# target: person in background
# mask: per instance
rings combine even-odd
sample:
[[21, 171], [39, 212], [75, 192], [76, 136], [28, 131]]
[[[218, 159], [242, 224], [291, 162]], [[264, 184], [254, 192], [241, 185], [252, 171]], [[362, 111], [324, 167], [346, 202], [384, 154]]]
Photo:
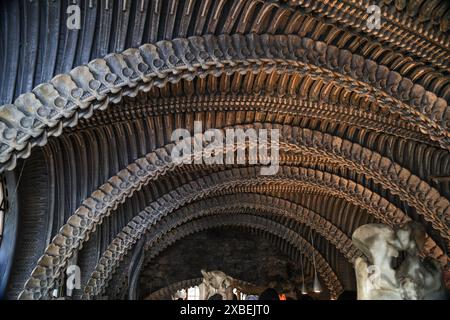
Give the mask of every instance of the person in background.
[[267, 289], [263, 291], [259, 297], [259, 300], [280, 300], [279, 296], [277, 292], [274, 288], [267, 288]]

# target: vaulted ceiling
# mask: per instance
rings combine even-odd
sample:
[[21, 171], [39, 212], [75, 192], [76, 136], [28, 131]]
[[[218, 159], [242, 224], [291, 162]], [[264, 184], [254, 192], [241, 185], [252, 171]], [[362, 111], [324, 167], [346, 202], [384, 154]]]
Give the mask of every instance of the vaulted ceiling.
[[[360, 253], [351, 243], [352, 232], [360, 225], [379, 221], [394, 227], [412, 219], [425, 225], [428, 235], [425, 253], [448, 267], [450, 208], [450, 76], [450, 4], [447, 0], [380, 1], [381, 29], [367, 28], [369, 1], [155, 0], [78, 0], [82, 15], [80, 30], [68, 30], [66, 9], [74, 1], [1, 1], [0, 8], [0, 124], [0, 166], [8, 191], [5, 235], [0, 250], [0, 268], [6, 272], [0, 287], [5, 298], [42, 299], [64, 295], [67, 266], [80, 265], [83, 289], [74, 293], [75, 298], [142, 298], [165, 287], [150, 276], [168, 252], [212, 230], [248, 234], [265, 246], [271, 245], [278, 258], [294, 265], [304, 261], [307, 278], [313, 274], [312, 262], [315, 258], [320, 278], [331, 298], [336, 298], [344, 289], [355, 290], [352, 262]], [[203, 128], [275, 128], [280, 130], [280, 170], [273, 176], [259, 176], [259, 165], [177, 164], [171, 156], [171, 133], [177, 128], [194, 129], [194, 121], [202, 121]], [[167, 265], [167, 286], [174, 290], [196, 282], [200, 274], [185, 273], [186, 280], [172, 276], [174, 271]]]

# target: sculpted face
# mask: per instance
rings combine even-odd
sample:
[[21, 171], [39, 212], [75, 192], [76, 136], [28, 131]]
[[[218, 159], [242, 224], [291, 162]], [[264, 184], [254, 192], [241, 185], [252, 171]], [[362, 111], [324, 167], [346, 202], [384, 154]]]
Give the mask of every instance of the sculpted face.
[[400, 228], [396, 230], [396, 236], [398, 240], [399, 246], [399, 250], [408, 252], [412, 254], [419, 253], [423, 248], [426, 238], [426, 233], [424, 228], [421, 224], [411, 221], [406, 224]]
[[396, 258], [399, 256], [399, 252], [397, 242], [393, 237], [388, 237], [390, 238], [385, 239], [381, 237], [376, 240], [378, 250], [377, 253], [381, 256], [386, 259], [392, 258]]
[[399, 229], [396, 232], [399, 244], [399, 249], [404, 250], [405, 250], [408, 248], [411, 236], [411, 234], [410, 230], [403, 228]]
[[371, 263], [376, 264], [382, 264], [390, 261], [390, 259], [399, 255], [398, 247], [399, 247], [394, 230], [388, 226], [380, 224], [370, 224], [359, 227], [353, 234], [352, 239], [355, 246], [362, 251]]

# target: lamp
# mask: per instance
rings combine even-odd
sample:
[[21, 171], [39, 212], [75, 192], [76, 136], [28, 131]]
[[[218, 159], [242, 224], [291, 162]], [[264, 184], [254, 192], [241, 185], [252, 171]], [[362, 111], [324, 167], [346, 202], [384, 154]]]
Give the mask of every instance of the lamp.
[[315, 274], [313, 287], [313, 291], [316, 293], [318, 293], [322, 292], [322, 287], [318, 278], [317, 273], [316, 271]]
[[301, 287], [301, 294], [305, 295], [308, 294], [306, 286], [304, 280]]
[[300, 255], [301, 267], [302, 275], [302, 279], [301, 294], [305, 295], [308, 294], [308, 293], [305, 282], [303, 266], [303, 259], [302, 255]]
[[[314, 249], [312, 253], [313, 258], [314, 272], [314, 277], [313, 290], [315, 293], [319, 293], [322, 292], [322, 288], [320, 282], [318, 278], [316, 265], [315, 258], [315, 254]], [[310, 236], [313, 248], [314, 248], [314, 240], [311, 233], [310, 232]]]

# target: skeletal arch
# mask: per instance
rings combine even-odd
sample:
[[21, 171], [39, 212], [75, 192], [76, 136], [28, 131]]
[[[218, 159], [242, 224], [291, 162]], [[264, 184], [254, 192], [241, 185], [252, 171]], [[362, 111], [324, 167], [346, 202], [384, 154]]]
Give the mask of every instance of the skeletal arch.
[[[422, 91], [419, 100], [409, 93], [413, 87], [410, 80], [405, 80], [397, 73], [384, 69], [377, 71], [379, 67], [375, 62], [361, 58], [348, 52], [339, 56], [339, 49], [327, 50], [328, 46], [323, 43], [316, 49], [305, 47], [306, 42], [298, 36], [285, 36], [255, 35], [244, 36], [197, 37], [161, 42], [156, 45], [145, 45], [139, 49], [129, 49], [123, 54], [112, 54], [102, 59], [98, 59], [85, 66], [75, 68], [70, 74], [56, 76], [51, 83], [38, 85], [32, 93], [23, 94], [17, 98], [14, 105], [5, 105], [1, 107], [3, 118], [0, 116], [2, 127], [0, 155], [3, 170], [10, 170], [15, 167], [17, 159], [28, 157], [34, 145], [46, 145], [48, 136], [61, 134], [62, 128], [77, 123], [79, 117], [91, 117], [94, 110], [106, 108], [110, 102], [119, 102], [122, 95], [135, 96], [139, 90], [149, 91], [152, 85], [162, 87], [168, 82], [176, 82], [184, 77], [188, 78], [210, 74], [222, 74], [228, 69], [249, 71], [253, 68], [270, 71], [279, 67], [280, 72], [297, 72], [329, 81], [336, 81], [353, 90], [371, 96], [380, 104], [384, 104], [394, 112], [398, 113], [406, 120], [411, 120], [420, 123], [420, 128], [426, 131], [432, 140], [439, 142], [443, 148], [448, 149], [450, 137], [448, 130], [447, 111], [448, 107], [446, 101], [430, 92]], [[391, 83], [391, 76], [396, 84], [395, 89]], [[233, 41], [240, 44], [234, 48]], [[415, 90], [424, 88], [416, 85]], [[346, 71], [351, 65], [352, 71]], [[164, 53], [162, 57], [157, 51]], [[427, 96], [422, 101], [422, 95]]]
[[[22, 297], [34, 298], [38, 298], [46, 294], [47, 290], [53, 285], [54, 280], [62, 270], [67, 260], [71, 255], [71, 252], [81, 245], [93, 228], [92, 221], [100, 222], [103, 217], [96, 217], [89, 213], [88, 207], [82, 207], [83, 215], [78, 214], [69, 220], [69, 223], [61, 229], [60, 235], [55, 237], [52, 244], [47, 248], [46, 252], [42, 257], [39, 265], [33, 272], [31, 278], [26, 282], [25, 289], [28, 286], [32, 290], [27, 290], [22, 293]], [[202, 198], [201, 185], [205, 185], [203, 193], [210, 193], [238, 185], [240, 179], [229, 178], [241, 171], [245, 176], [250, 173], [245, 168], [228, 170], [210, 175], [208, 180], [199, 179], [172, 191], [153, 203], [157, 210], [169, 210], [173, 208], [178, 208], [191, 201]], [[348, 190], [343, 192], [344, 196], [346, 192], [352, 197], [356, 198], [360, 197], [359, 203], [369, 209], [379, 211], [381, 216], [387, 213], [393, 214], [397, 210], [387, 201], [382, 202], [380, 196], [372, 193], [365, 188], [347, 180], [333, 175], [328, 175], [328, 179], [324, 178], [321, 172], [317, 171], [304, 169], [303, 174], [297, 175], [297, 179], [304, 180], [304, 182], [317, 186], [320, 179], [324, 179], [324, 187], [330, 189]], [[253, 180], [266, 183], [272, 181], [275, 183], [283, 182], [283, 178], [278, 180], [277, 177], [257, 177]], [[51, 268], [45, 267], [46, 259], [53, 261], [53, 257], [58, 257], [58, 253], [62, 250], [64, 253]], [[286, 167], [287, 181], [294, 173], [300, 169], [295, 167]], [[45, 284], [43, 287], [39, 286], [30, 287], [36, 281]], [[137, 216], [140, 222], [131, 222], [143, 228], [142, 224], [141, 217]], [[207, 181], [216, 181], [216, 186], [209, 187]], [[373, 207], [366, 203], [367, 200], [372, 201]], [[247, 182], [244, 177], [243, 183], [249, 183], [251, 179]], [[164, 202], [166, 206], [161, 206], [160, 201]], [[91, 204], [95, 206], [95, 201], [92, 199]], [[348, 181], [343, 184], [339, 181]], [[180, 204], [177, 199], [182, 199]], [[103, 206], [98, 206], [97, 211]], [[337, 179], [333, 182], [333, 176]], [[69, 240], [69, 246], [65, 239]], [[370, 194], [374, 195], [366, 198]], [[183, 200], [183, 196], [188, 198]], [[316, 174], [311, 175], [314, 171]], [[91, 226], [88, 225], [90, 220]]]
[[[84, 132], [74, 138], [80, 140], [84, 134], [91, 141], [95, 140], [95, 135], [87, 130], [83, 131], [83, 125], [96, 126], [95, 116], [102, 113], [96, 111], [129, 95], [134, 96], [137, 93], [134, 89], [121, 86], [124, 82], [132, 87], [137, 83], [131, 78], [127, 79], [128, 70], [139, 71], [139, 65], [130, 64], [130, 54], [137, 53], [134, 49], [123, 51], [127, 46], [124, 39], [132, 36], [132, 47], [141, 45], [140, 41], [156, 44], [157, 53], [166, 66], [171, 63], [170, 48], [173, 44], [188, 41], [190, 46], [194, 49], [197, 66], [192, 66], [191, 73], [187, 72], [179, 78], [174, 73], [180, 70], [177, 67], [165, 69], [165, 66], [158, 68], [159, 61], [148, 66], [162, 78], [152, 78], [152, 88], [143, 86], [138, 90], [153, 90], [160, 86], [162, 94], [171, 90], [170, 87], [175, 87], [187, 82], [191, 84], [195, 82], [192, 79], [201, 79], [199, 87], [206, 87], [203, 78], [210, 82], [220, 81], [229, 76], [236, 77], [236, 88], [250, 88], [255, 85], [265, 84], [268, 95], [275, 95], [278, 99], [263, 99], [255, 96], [259, 95], [259, 92], [248, 90], [248, 97], [243, 97], [245, 90], [229, 92], [233, 103], [265, 103], [264, 108], [269, 109], [272, 107], [287, 117], [317, 119], [321, 123], [333, 121], [333, 115], [345, 109], [345, 115], [337, 115], [335, 121], [349, 124], [349, 131], [359, 127], [362, 129], [359, 135], [368, 137], [367, 131], [382, 137], [378, 143], [383, 144], [383, 141], [413, 141], [418, 146], [413, 153], [406, 143], [398, 142], [405, 147], [405, 154], [414, 154], [417, 151], [416, 165], [409, 167], [401, 161], [397, 161], [403, 168], [407, 167], [412, 175], [402, 176], [400, 181], [393, 182], [402, 186], [405, 200], [400, 202], [394, 201], [401, 212], [403, 203], [412, 204], [433, 224], [432, 229], [440, 234], [434, 238], [447, 239], [444, 245], [440, 245], [445, 252], [448, 249], [448, 211], [443, 208], [448, 205], [445, 200], [448, 199], [448, 183], [435, 183], [432, 173], [427, 171], [428, 164], [423, 165], [417, 163], [423, 159], [434, 163], [428, 165], [434, 168], [448, 162], [448, 120], [450, 115], [448, 106], [443, 100], [448, 99], [450, 94], [448, 76], [440, 68], [445, 68], [448, 54], [445, 49], [447, 40], [443, 35], [448, 25], [448, 17], [443, 14], [441, 1], [423, 2], [423, 6], [411, 4], [406, 8], [390, 8], [403, 17], [401, 20], [387, 13], [382, 22], [391, 27], [383, 34], [365, 29], [359, 20], [365, 9], [356, 3], [355, 16], [347, 17], [348, 4], [337, 6], [335, 2], [325, 4], [311, 5], [308, 0], [300, 3], [312, 11], [308, 14], [298, 11], [296, 6], [286, 2], [238, 1], [219, 1], [209, 4], [210, 1], [198, 1], [202, 11], [211, 13], [206, 16], [213, 18], [209, 21], [204, 17], [195, 22], [195, 34], [203, 34], [204, 27], [208, 34], [228, 34], [234, 32], [244, 34], [245, 39], [236, 35], [231, 37], [239, 45], [232, 44], [227, 48], [236, 50], [228, 61], [219, 61], [205, 40], [217, 41], [206, 36], [188, 38], [193, 30], [181, 27], [178, 34], [173, 26], [175, 16], [183, 11], [183, 21], [195, 21], [194, 17], [198, 12], [185, 12], [188, 8], [178, 8], [175, 13], [149, 10], [155, 21], [161, 18], [160, 27], [155, 31], [151, 26], [148, 30], [149, 39], [127, 31], [127, 36], [119, 40], [115, 37], [114, 44], [119, 44], [114, 50], [101, 49], [95, 40], [91, 44], [96, 48], [75, 59], [73, 66], [89, 62], [89, 54], [103, 53], [97, 62], [107, 61], [111, 74], [123, 80], [118, 91], [102, 95], [95, 92], [98, 82], [87, 82], [88, 70], [80, 66], [69, 72], [69, 63], [65, 68], [68, 73], [52, 80], [49, 86], [45, 84], [31, 92], [31, 87], [27, 90], [21, 90], [34, 82], [25, 80], [34, 76], [22, 71], [18, 76], [17, 93], [30, 92], [19, 97], [12, 106], [0, 107], [1, 137], [9, 141], [0, 141], [0, 153], [8, 159], [0, 165], [0, 171], [13, 169], [18, 158], [25, 158], [38, 151], [31, 150], [31, 145], [45, 145], [48, 137], [61, 134], [61, 141], [66, 144], [58, 150], [72, 152], [70, 143], [65, 142], [72, 131], [68, 126], [75, 126], [74, 131], [80, 130]], [[265, 34], [289, 34], [290, 41], [296, 37], [301, 38], [301, 48], [307, 60], [295, 56], [294, 63], [284, 56], [269, 57], [270, 51], [249, 68], [254, 61], [246, 55], [247, 46], [253, 39], [264, 37], [268, 48], [284, 49], [276, 42], [286, 38], [278, 36], [268, 37]], [[146, 106], [143, 112], [177, 113], [198, 110], [201, 112], [207, 111], [200, 101], [190, 100], [189, 90], [180, 94], [181, 98], [160, 99], [157, 104]], [[330, 171], [324, 163], [328, 158], [322, 154], [319, 158], [311, 155], [302, 159], [290, 149], [286, 164], [299, 165], [320, 171]], [[94, 204], [97, 203], [95, 198], [88, 196], [103, 180], [91, 190], [86, 181], [91, 178], [82, 170], [82, 176], [77, 180], [80, 197], [88, 202], [94, 199]], [[334, 15], [338, 22], [344, 20], [353, 26], [361, 26], [360, 31], [339, 27], [320, 20], [320, 17]], [[28, 57], [26, 46], [19, 49], [8, 44], [8, 56], [17, 56], [22, 61]], [[367, 190], [374, 189], [389, 202], [395, 185], [391, 184], [390, 191], [384, 194], [383, 185], [372, 188], [370, 184], [359, 181]], [[31, 9], [35, 5], [27, 2], [21, 9], [37, 18], [40, 14]], [[80, 204], [74, 198], [71, 201], [71, 206], [61, 208], [71, 215]], [[381, 165], [378, 174], [386, 175], [386, 180], [399, 180]], [[382, 115], [377, 119], [378, 110], [387, 106], [392, 106], [388, 116]], [[423, 30], [423, 21], [433, 21], [427, 32], [411, 32], [409, 30]], [[292, 90], [297, 84], [307, 91], [306, 98], [296, 93], [301, 91]], [[47, 82], [52, 74], [46, 71], [48, 77], [45, 79], [37, 73], [36, 83]], [[214, 67], [202, 52], [202, 46], [206, 44], [206, 52], [216, 64]], [[47, 158], [49, 168], [53, 165], [51, 157], [55, 156], [56, 149], [49, 152]], [[53, 95], [54, 101], [40, 91], [44, 85]], [[135, 21], [141, 26], [147, 24], [143, 16], [138, 14]], [[65, 218], [55, 217], [56, 228], [65, 223]], [[58, 105], [62, 105], [62, 99], [69, 99], [72, 103], [59, 110]], [[335, 52], [345, 62], [333, 65]], [[184, 168], [167, 171], [167, 176], [179, 174]], [[59, 115], [51, 119], [45, 115], [50, 109]], [[436, 175], [445, 174], [448, 166], [442, 165]], [[355, 180], [351, 172], [341, 174], [349, 180]], [[275, 58], [268, 69], [266, 62], [261, 59]], [[418, 219], [413, 209], [405, 208], [413, 218]], [[68, 57], [72, 55], [74, 46], [68, 43]], [[375, 69], [383, 75], [379, 79], [371, 73]], [[123, 121], [126, 118], [112, 115], [113, 121]], [[44, 146], [44, 152], [55, 146], [52, 142]], [[49, 202], [62, 195], [56, 193], [49, 196]], [[223, 100], [213, 97], [209, 101], [222, 104]], [[226, 23], [221, 27], [216, 17], [222, 17]], [[14, 122], [8, 113], [12, 111], [19, 121]], [[198, 167], [198, 174], [208, 172], [205, 167]], [[334, 161], [333, 164], [348, 165], [351, 162]], [[389, 157], [389, 151], [377, 151], [381, 155]], [[242, 10], [251, 9], [252, 11], [241, 17]], [[145, 6], [154, 6], [157, 1], [146, 2]], [[444, 149], [425, 149], [431, 146], [441, 146]], [[351, 94], [355, 87], [349, 83], [357, 83], [356, 94]], [[391, 167], [405, 174], [405, 171], [394, 165]], [[231, 64], [245, 62], [235, 69]], [[308, 70], [316, 80], [313, 80], [307, 74], [302, 76]], [[100, 5], [88, 13], [90, 18]], [[118, 11], [122, 18], [130, 13]], [[360, 73], [368, 70], [369, 79]], [[79, 122], [83, 117], [94, 122]], [[81, 48], [85, 48], [87, 38], [84, 38]], [[401, 40], [407, 39], [415, 45], [407, 44]], [[103, 57], [107, 52], [121, 52]], [[3, 81], [13, 87], [14, 81]], [[200, 96], [208, 96], [207, 88]], [[107, 15], [118, 9], [115, 5]], [[91, 97], [106, 99], [98, 102]], [[163, 126], [157, 130], [165, 130], [170, 127]], [[156, 42], [161, 39], [173, 39], [168, 41]], [[51, 52], [54, 47], [54, 42], [47, 52]], [[74, 155], [82, 160], [85, 155]], [[350, 141], [367, 138], [349, 138]], [[15, 146], [4, 153], [6, 147]], [[422, 41], [425, 39], [428, 44], [424, 47]], [[356, 71], [348, 72], [348, 68], [354, 68]], [[427, 210], [432, 202], [435, 207]], [[75, 166], [70, 174], [76, 174]], [[52, 57], [49, 57], [49, 64], [52, 65]], [[219, 65], [228, 63], [228, 68]], [[365, 171], [367, 167], [363, 162], [362, 166]], [[110, 89], [116, 91], [116, 87], [110, 86]], [[411, 121], [411, 114], [417, 118]], [[120, 60], [125, 57], [125, 65]], [[380, 106], [380, 109], [372, 109], [375, 106]], [[8, 139], [15, 134], [17, 138]], [[210, 80], [221, 73], [220, 77]], [[104, 27], [98, 33], [104, 33]], [[30, 25], [35, 25], [31, 18]], [[57, 165], [50, 170], [57, 170]], [[374, 37], [369, 39], [367, 33]], [[168, 14], [167, 19], [161, 16]], [[327, 54], [322, 55], [324, 48]], [[210, 64], [209, 70], [204, 70]], [[60, 38], [64, 40], [64, 33]], [[76, 88], [71, 81], [75, 81]], [[393, 102], [400, 102], [397, 106]], [[33, 127], [29, 127], [31, 120]], [[239, 110], [239, 106], [233, 108]]]
[[[288, 201], [266, 196], [260, 196], [253, 194], [243, 195], [233, 194], [235, 195], [210, 198], [184, 206], [172, 213], [167, 213], [167, 218], [173, 222], [173, 228], [187, 221], [201, 217], [211, 215], [217, 215], [226, 216], [229, 212], [233, 213], [259, 215], [273, 215], [282, 218], [286, 218], [307, 226], [314, 230], [320, 235], [330, 241], [350, 262], [361, 253], [351, 244], [351, 240], [344, 233], [331, 223], [319, 215], [296, 204]], [[156, 227], [159, 221], [152, 221], [152, 225], [144, 225], [142, 230], [138, 221], [143, 221], [139, 218], [129, 223], [126, 228], [133, 228], [133, 226], [138, 226], [137, 233], [132, 235], [133, 240], [118, 237], [111, 242], [112, 245], [106, 250], [96, 267], [91, 277], [87, 282], [88, 286], [92, 286], [92, 282], [96, 282], [91, 278], [109, 279], [117, 265], [132, 247], [135, 242], [152, 227]], [[229, 205], [230, 200], [240, 200], [234, 205]], [[89, 297], [89, 288], [85, 289], [86, 297]], [[150, 206], [144, 210], [148, 213], [152, 210]], [[103, 289], [99, 286], [96, 294]], [[214, 206], [207, 206], [210, 204], [214, 204]], [[168, 224], [164, 222], [164, 227]], [[278, 210], [275, 205], [280, 207]], [[147, 243], [146, 247], [150, 247]]]

